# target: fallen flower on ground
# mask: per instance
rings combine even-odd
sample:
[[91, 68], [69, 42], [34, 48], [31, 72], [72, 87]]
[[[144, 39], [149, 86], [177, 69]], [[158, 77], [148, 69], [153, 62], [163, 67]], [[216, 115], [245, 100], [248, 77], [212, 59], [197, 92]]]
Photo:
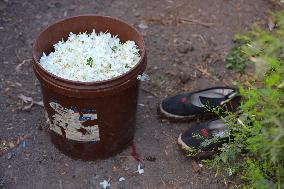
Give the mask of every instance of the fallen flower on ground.
[[139, 162], [138, 168], [136, 172], [140, 173], [138, 174], [143, 174], [144, 173], [144, 169], [141, 167], [143, 167]]
[[138, 80], [142, 81], [146, 81], [150, 80], [150, 79], [149, 75], [148, 75], [144, 73], [142, 75], [138, 75], [137, 78]]
[[124, 177], [120, 177], [119, 180], [119, 182], [124, 181], [125, 181], [125, 178]]
[[109, 181], [105, 180], [101, 182], [100, 181], [100, 186], [105, 189], [108, 187], [110, 187], [110, 185]]

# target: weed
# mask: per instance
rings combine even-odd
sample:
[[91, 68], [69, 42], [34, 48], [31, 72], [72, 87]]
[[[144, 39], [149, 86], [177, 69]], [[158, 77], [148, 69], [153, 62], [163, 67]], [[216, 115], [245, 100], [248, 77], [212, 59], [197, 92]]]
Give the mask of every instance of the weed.
[[273, 21], [276, 27], [271, 31], [267, 31], [256, 27], [252, 31], [245, 34], [237, 36], [236, 46], [232, 48], [228, 54], [227, 58], [230, 67], [239, 71], [244, 69], [247, 64], [253, 63], [255, 68], [255, 76], [239, 86], [240, 95], [244, 98], [239, 109], [246, 118], [241, 117], [235, 113], [229, 113], [225, 120], [230, 129], [230, 138], [229, 143], [220, 148], [220, 153], [215, 156], [212, 160], [203, 160], [206, 164], [219, 170], [225, 170], [227, 176], [236, 175], [243, 179], [241, 187], [246, 188], [284, 188], [284, 90], [284, 12], [278, 12], [273, 15]]

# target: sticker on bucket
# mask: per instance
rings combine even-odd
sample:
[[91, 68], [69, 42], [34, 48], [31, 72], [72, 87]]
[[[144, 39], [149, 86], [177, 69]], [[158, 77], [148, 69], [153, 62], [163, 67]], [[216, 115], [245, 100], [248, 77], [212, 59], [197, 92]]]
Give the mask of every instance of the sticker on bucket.
[[59, 103], [53, 102], [49, 102], [50, 106], [55, 110], [55, 114], [51, 117], [54, 118], [51, 120], [50, 129], [60, 135], [62, 135], [68, 139], [73, 140], [85, 142], [91, 142], [98, 141], [100, 140], [99, 135], [99, 129], [97, 123], [97, 114], [95, 110], [89, 109], [84, 109], [79, 112], [76, 107], [72, 107], [71, 109], [65, 108], [61, 105]]

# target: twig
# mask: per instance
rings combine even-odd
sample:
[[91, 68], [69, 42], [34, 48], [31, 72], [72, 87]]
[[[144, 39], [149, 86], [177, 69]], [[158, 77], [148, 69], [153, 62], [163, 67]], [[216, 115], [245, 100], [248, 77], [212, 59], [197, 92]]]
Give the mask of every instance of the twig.
[[[212, 75], [205, 69], [199, 68], [198, 66], [194, 65], [193, 65], [196, 69], [204, 75], [211, 79], [215, 81], [219, 81], [221, 80], [216, 77]], [[230, 85], [230, 83], [229, 83], [225, 80], [223, 78], [222, 82], [227, 85]]]
[[157, 98], [159, 98], [159, 96], [152, 92], [147, 90], [148, 89], [141, 88], [141, 90], [152, 95], [153, 96]]
[[193, 37], [199, 37], [202, 41], [205, 46], [206, 44], [206, 42], [204, 38], [201, 34], [192, 34]]
[[176, 143], [176, 139], [173, 137], [169, 135], [164, 132], [161, 133], [164, 134], [166, 137], [167, 135], [167, 138], [171, 140], [172, 143]]
[[205, 27], [209, 27], [215, 24], [213, 23], [205, 23], [198, 20], [191, 19], [185, 18], [179, 18], [180, 21], [189, 22], [194, 24], [198, 24]]
[[213, 77], [210, 73], [209, 74], [207, 70], [200, 68], [194, 64], [193, 66], [200, 72], [204, 75], [214, 80], [214, 81], [218, 81], [219, 79], [214, 76]]
[[228, 186], [228, 185], [226, 181], [225, 177], [223, 177], [225, 185], [226, 185], [227, 188]]
[[59, 183], [59, 188], [62, 189], [63, 189], [62, 184], [62, 180], [60, 178]]
[[154, 23], [164, 25], [168, 24], [168, 20], [159, 18], [154, 18], [142, 17], [142, 20], [147, 23], [151, 23], [156, 24]]
[[128, 155], [120, 155], [119, 158], [129, 158], [133, 156], [130, 155], [126, 156]]
[[273, 4], [275, 4], [281, 7], [282, 8], [284, 8], [284, 5], [279, 1], [271, 0], [269, 1]]
[[161, 180], [165, 188], [167, 188], [167, 186], [162, 177]]
[[21, 59], [19, 55], [18, 56], [18, 52], [19, 51], [15, 50], [15, 54], [19, 62], [21, 61]]

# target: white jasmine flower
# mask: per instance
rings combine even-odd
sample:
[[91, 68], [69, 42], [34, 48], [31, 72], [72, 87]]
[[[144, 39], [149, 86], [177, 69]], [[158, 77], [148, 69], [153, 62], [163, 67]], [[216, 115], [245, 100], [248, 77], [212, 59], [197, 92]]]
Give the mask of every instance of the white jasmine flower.
[[144, 169], [143, 169], [141, 164], [139, 162], [138, 168], [136, 172], [140, 173], [138, 174], [143, 174], [144, 173]]
[[138, 80], [143, 81], [150, 80], [150, 78], [147, 74], [143, 73], [142, 75], [138, 75], [137, 78]]
[[124, 177], [120, 177], [119, 180], [119, 182], [124, 181], [125, 181], [125, 178]]
[[105, 189], [110, 186], [110, 183], [108, 181], [104, 180], [105, 181], [100, 182], [100, 186], [104, 189]]
[[228, 172], [229, 176], [230, 176], [234, 175], [233, 174], [232, 170], [233, 169], [229, 168], [229, 174]]
[[117, 36], [113, 36], [109, 33], [97, 33], [93, 32], [89, 34], [86, 33], [74, 34], [71, 31], [68, 38], [66, 41], [60, 41], [54, 45], [54, 52], [49, 53], [49, 55], [43, 54], [40, 60], [40, 64], [49, 72], [62, 78], [77, 81], [89, 82], [100, 81], [110, 79], [126, 73], [138, 63], [140, 58], [139, 50], [134, 41], [127, 41], [123, 44]]

